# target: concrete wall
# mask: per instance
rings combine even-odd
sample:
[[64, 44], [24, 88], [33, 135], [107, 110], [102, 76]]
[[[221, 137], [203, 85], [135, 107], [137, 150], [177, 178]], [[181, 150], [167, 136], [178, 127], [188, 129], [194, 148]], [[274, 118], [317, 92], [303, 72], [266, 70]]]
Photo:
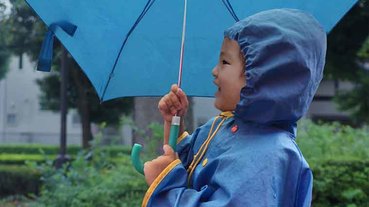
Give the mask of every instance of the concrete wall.
[[[41, 94], [39, 88], [35, 81], [48, 74], [34, 70], [35, 66], [25, 55], [23, 61], [23, 68], [19, 70], [19, 58], [15, 57], [11, 58], [10, 67], [9, 71], [4, 79], [0, 81], [0, 143], [34, 143], [55, 144], [59, 144], [60, 118], [60, 114], [49, 111], [41, 110], [39, 105], [38, 96]], [[79, 122], [75, 111], [70, 111], [67, 118], [68, 144], [80, 144], [81, 130]]]

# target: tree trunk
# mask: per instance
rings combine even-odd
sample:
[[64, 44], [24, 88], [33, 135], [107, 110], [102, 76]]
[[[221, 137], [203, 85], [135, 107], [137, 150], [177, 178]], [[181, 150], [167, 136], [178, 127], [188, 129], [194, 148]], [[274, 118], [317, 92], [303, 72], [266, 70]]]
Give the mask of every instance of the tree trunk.
[[90, 147], [90, 142], [93, 139], [91, 131], [90, 107], [88, 96], [88, 89], [89, 83], [86, 77], [84, 77], [82, 73], [78, 68], [77, 66], [71, 69], [72, 76], [76, 86], [77, 86], [78, 96], [77, 94], [76, 106], [77, 104], [79, 114], [81, 118], [82, 130], [82, 146], [85, 150], [86, 149]]
[[81, 117], [82, 127], [82, 146], [85, 150], [86, 149], [90, 147], [90, 141], [92, 141], [91, 124], [90, 116], [89, 111], [89, 105], [85, 97], [81, 99], [85, 99], [80, 101], [81, 102], [79, 107], [79, 113]]

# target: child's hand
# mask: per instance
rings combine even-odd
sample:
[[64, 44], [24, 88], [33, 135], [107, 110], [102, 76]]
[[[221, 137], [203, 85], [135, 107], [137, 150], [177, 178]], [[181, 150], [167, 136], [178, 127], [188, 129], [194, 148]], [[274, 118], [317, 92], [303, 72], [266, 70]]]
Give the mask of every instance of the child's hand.
[[175, 84], [173, 84], [169, 93], [162, 97], [160, 101], [159, 102], [158, 107], [164, 120], [168, 122], [171, 122], [173, 116], [177, 114], [177, 116], [183, 116], [187, 113], [188, 105], [188, 100], [186, 94]]
[[164, 145], [163, 147], [164, 153], [163, 155], [151, 161], [146, 162], [144, 165], [144, 173], [147, 184], [150, 186], [152, 183], [167, 166], [179, 157], [177, 155], [169, 145]]

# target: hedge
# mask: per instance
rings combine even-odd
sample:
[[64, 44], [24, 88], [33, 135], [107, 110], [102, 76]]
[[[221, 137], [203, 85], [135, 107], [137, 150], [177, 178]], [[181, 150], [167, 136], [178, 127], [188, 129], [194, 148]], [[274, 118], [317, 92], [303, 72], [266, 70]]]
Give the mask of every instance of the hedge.
[[41, 185], [40, 178], [40, 173], [34, 170], [33, 170], [26, 166], [10, 165], [0, 165], [0, 197], [3, 197], [11, 195], [20, 194], [26, 195], [31, 193], [32, 194], [38, 194]]
[[[34, 144], [7, 144], [5, 145], [0, 145], [0, 153], [19, 154], [41, 154], [41, 151], [45, 153], [46, 154], [58, 154], [59, 152], [59, 146], [50, 145]], [[70, 154], [77, 154], [81, 149], [80, 145], [79, 146], [72, 145], [67, 147], [67, 153]]]
[[[15, 194], [23, 195], [32, 194], [38, 194], [41, 183], [40, 178], [40, 173], [36, 171], [33, 167], [25, 165], [27, 161], [28, 162], [33, 162], [38, 165], [47, 161], [52, 161], [47, 158], [46, 161], [44, 156], [40, 155], [15, 155], [3, 154], [4, 163], [16, 163], [16, 165], [10, 164], [0, 164], [0, 198]], [[108, 156], [109, 163], [116, 165], [122, 165], [126, 166], [131, 167], [130, 157], [126, 155], [123, 156], [113, 157]], [[5, 162], [5, 158], [8, 158], [9, 160]], [[21, 163], [23, 165], [17, 165], [17, 164]], [[98, 159], [101, 156], [97, 156]], [[94, 162], [99, 162], [95, 160]], [[0, 154], [0, 158], [2, 157]]]
[[317, 165], [312, 169], [314, 175], [313, 198], [313, 203], [314, 207], [323, 207], [330, 206], [334, 207], [347, 206], [369, 206], [369, 160], [362, 161], [358, 160], [344, 161], [336, 161], [332, 160], [323, 162], [319, 165]]
[[[28, 145], [24, 144], [8, 144], [6, 145], [0, 145], [0, 154], [6, 154], [4, 153], [11, 154], [41, 154], [41, 152], [45, 154], [52, 155], [57, 155], [59, 152], [59, 146], [50, 145], [32, 144]], [[126, 154], [130, 154], [131, 147], [127, 146], [104, 146], [100, 148], [107, 152], [112, 156], [115, 156], [120, 153]], [[79, 146], [72, 145], [67, 147], [67, 154], [71, 155], [75, 155], [79, 153], [79, 152], [83, 149]]]
[[[314, 174], [313, 205], [317, 207], [336, 206], [369, 206], [369, 161], [352, 160], [350, 161], [336, 161], [332, 160], [323, 162], [312, 169]], [[0, 168], [0, 181], [1, 185], [0, 190], [0, 197], [2, 197], [14, 194], [38, 194], [40, 185], [40, 175], [36, 172], [24, 166], [1, 165]], [[127, 184], [127, 189], [121, 189], [125, 196], [130, 196], [139, 200], [131, 201], [138, 203], [146, 188], [145, 184], [143, 182], [139, 182], [141, 186], [131, 187], [138, 181], [132, 180]], [[131, 168], [129, 157], [125, 156], [124, 158], [121, 158], [119, 164], [127, 168]], [[78, 189], [86, 193], [90, 191], [86, 189]], [[134, 179], [143, 179], [143, 176], [138, 176]], [[123, 171], [120, 177], [124, 179]], [[133, 179], [134, 177], [125, 178], [126, 179]], [[79, 195], [84, 197], [89, 195]], [[102, 185], [104, 186], [109, 188], [109, 186]], [[61, 196], [68, 196], [66, 195], [58, 195]], [[104, 189], [99, 190], [104, 191]]]
[[[45, 161], [45, 157], [44, 155], [36, 154], [0, 154], [0, 165], [23, 165], [27, 162], [26, 161], [38, 162], [37, 163], [43, 162]], [[51, 159], [56, 158], [56, 155], [46, 155], [47, 158]]]
[[[27, 161], [28, 162], [32, 162], [41, 163], [46, 161], [47, 160], [52, 160], [56, 159], [56, 155], [47, 155], [27, 154], [0, 154], [0, 165], [25, 165]], [[117, 157], [110, 156], [109, 160], [113, 163], [119, 163], [123, 161], [121, 160], [125, 160], [125, 158], [121, 156]], [[76, 156], [71, 156], [72, 161], [75, 157]]]

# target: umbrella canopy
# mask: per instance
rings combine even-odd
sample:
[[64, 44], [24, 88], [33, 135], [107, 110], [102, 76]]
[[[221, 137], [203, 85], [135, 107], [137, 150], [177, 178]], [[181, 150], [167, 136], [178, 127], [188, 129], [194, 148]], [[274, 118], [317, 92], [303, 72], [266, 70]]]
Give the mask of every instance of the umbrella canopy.
[[[29, 4], [49, 27], [48, 41], [44, 42], [43, 48], [50, 56], [50, 45], [51, 37], [55, 34], [81, 67], [90, 80], [102, 101], [120, 97], [135, 96], [160, 96], [166, 93], [171, 84], [177, 82], [182, 30], [184, 0], [164, 0], [160, 1], [150, 0], [111, 0], [107, 1], [93, 0], [56, 0], [52, 1], [26, 0]], [[231, 2], [227, 0], [188, 0], [187, 17], [187, 29], [185, 42], [183, 69], [182, 88], [190, 96], [213, 96], [216, 89], [212, 82], [211, 69], [216, 65], [220, 46], [223, 39], [223, 31], [236, 21], [263, 10], [278, 8], [294, 8], [304, 10], [313, 14], [328, 32], [348, 10], [352, 7], [356, 0], [347, 0], [341, 1], [327, 0], [235, 0]]]

